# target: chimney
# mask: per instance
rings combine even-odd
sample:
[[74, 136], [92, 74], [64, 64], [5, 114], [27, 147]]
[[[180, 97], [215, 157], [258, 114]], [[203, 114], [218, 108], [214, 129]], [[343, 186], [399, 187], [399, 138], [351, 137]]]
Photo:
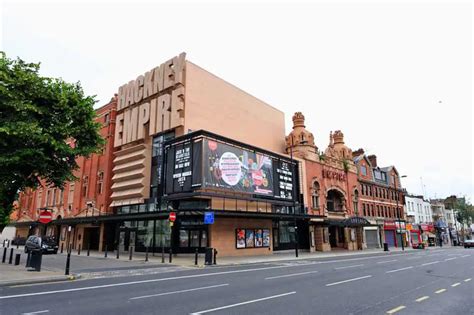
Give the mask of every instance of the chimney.
[[376, 155], [369, 155], [368, 158], [373, 168], [374, 166], [374, 168], [377, 167], [377, 159]]
[[353, 157], [356, 157], [364, 154], [366, 152], [361, 148], [359, 148], [359, 149], [353, 152]]

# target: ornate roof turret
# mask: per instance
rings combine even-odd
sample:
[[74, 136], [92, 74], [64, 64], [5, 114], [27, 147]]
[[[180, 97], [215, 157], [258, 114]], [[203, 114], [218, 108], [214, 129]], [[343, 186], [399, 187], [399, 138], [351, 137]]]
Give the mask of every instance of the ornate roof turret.
[[296, 112], [293, 116], [293, 129], [290, 133], [286, 138], [286, 152], [290, 154], [290, 148], [292, 148], [294, 155], [298, 157], [305, 158], [309, 158], [310, 154], [316, 156], [317, 148], [314, 142], [314, 138], [313, 134], [305, 129], [305, 119], [304, 115], [300, 112]]
[[325, 155], [339, 159], [343, 160], [344, 159], [351, 160], [352, 162], [353, 157], [351, 149], [348, 148], [344, 143], [344, 135], [340, 130], [336, 130], [334, 133], [330, 132], [330, 141], [328, 147], [325, 151]]

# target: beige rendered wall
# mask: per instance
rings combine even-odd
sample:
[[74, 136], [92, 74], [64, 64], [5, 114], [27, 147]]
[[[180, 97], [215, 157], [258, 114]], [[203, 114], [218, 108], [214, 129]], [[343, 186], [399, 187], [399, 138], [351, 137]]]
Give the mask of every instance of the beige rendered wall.
[[284, 113], [243, 91], [192, 63], [187, 60], [186, 67], [185, 96], [185, 132], [189, 130], [195, 131], [203, 129], [243, 142], [275, 152], [284, 153], [285, 130]]
[[[273, 247], [273, 238], [272, 223], [271, 219], [256, 219], [234, 218], [228, 218], [216, 217], [214, 224], [210, 225], [210, 247], [216, 248], [218, 252], [218, 257], [229, 256], [241, 256], [264, 255], [269, 255], [273, 253], [272, 249]], [[236, 249], [236, 228], [255, 228], [270, 229], [270, 247], [260, 248], [252, 248]]]

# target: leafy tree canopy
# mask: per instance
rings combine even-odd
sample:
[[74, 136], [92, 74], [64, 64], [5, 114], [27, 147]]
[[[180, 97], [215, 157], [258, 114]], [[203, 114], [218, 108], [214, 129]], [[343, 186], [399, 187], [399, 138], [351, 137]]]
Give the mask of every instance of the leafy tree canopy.
[[96, 102], [93, 97], [85, 96], [79, 83], [67, 83], [60, 79], [39, 76], [40, 64], [28, 63], [20, 59], [13, 60], [8, 58], [4, 52], [0, 52], [0, 232], [6, 224], [13, 207], [13, 203], [19, 193], [27, 188], [35, 188], [40, 184], [40, 180], [45, 180], [48, 185], [53, 185], [62, 188], [65, 181], [75, 180], [74, 170], [78, 168], [75, 159], [80, 156], [87, 156], [99, 150], [104, 141], [99, 134], [100, 124], [94, 121], [96, 116], [93, 106]]

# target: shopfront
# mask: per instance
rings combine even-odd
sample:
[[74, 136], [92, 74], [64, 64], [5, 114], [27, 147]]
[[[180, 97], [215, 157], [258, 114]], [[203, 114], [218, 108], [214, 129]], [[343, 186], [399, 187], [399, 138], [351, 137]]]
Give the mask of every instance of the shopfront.
[[384, 237], [385, 243], [387, 243], [389, 247], [396, 247], [397, 242], [396, 237], [396, 225], [394, 221], [385, 221], [384, 224]]

